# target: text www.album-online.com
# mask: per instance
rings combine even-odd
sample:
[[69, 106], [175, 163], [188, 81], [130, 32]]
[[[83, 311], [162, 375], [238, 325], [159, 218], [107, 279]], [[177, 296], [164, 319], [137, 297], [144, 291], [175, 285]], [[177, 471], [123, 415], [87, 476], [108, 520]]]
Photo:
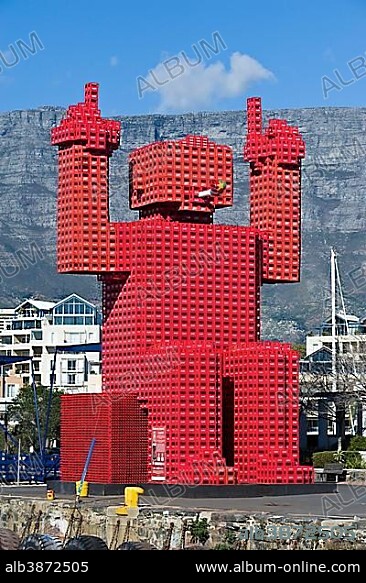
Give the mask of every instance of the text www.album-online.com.
[[196, 563], [195, 568], [197, 573], [328, 573], [361, 573], [361, 568], [359, 563], [332, 563], [328, 564], [322, 563], [312, 563], [309, 561], [301, 561], [297, 563], [284, 563], [282, 566], [274, 563], [256, 563], [248, 561], [241, 561], [243, 562], [230, 564], [226, 563]]

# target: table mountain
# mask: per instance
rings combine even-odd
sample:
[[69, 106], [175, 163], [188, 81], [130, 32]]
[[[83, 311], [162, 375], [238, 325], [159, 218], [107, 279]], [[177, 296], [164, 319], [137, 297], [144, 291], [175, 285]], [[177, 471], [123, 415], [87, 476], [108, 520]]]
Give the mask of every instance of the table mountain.
[[[303, 238], [302, 281], [298, 284], [266, 286], [263, 291], [263, 337], [300, 341], [306, 330], [319, 325], [328, 308], [329, 248], [334, 245], [338, 253], [347, 306], [360, 316], [365, 316], [366, 282], [366, 108], [309, 108], [264, 112], [265, 122], [270, 117], [282, 117], [299, 126], [307, 146], [307, 155], [303, 165]], [[57, 181], [56, 150], [50, 146], [50, 129], [59, 122], [65, 110], [57, 107], [42, 107], [35, 110], [0, 113], [0, 307], [12, 306], [29, 295], [56, 299], [74, 291], [97, 303], [100, 299], [100, 292], [94, 278], [56, 274], [55, 249], [56, 187]], [[206, 135], [218, 142], [230, 145], [234, 149], [235, 171], [235, 207], [216, 212], [216, 221], [231, 224], [248, 224], [248, 164], [244, 162], [242, 153], [246, 127], [246, 116], [242, 111], [175, 115], [122, 116], [122, 144], [111, 160], [111, 219], [116, 220], [133, 220], [137, 215], [128, 209], [128, 186], [127, 155], [132, 149], [156, 140], [180, 138], [189, 133]]]

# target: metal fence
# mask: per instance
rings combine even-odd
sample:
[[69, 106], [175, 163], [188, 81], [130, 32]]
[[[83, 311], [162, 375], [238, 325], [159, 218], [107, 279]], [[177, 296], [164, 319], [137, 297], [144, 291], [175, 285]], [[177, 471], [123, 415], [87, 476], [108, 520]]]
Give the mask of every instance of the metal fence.
[[43, 483], [49, 479], [59, 479], [60, 455], [56, 453], [46, 453], [41, 456], [37, 453], [21, 454], [10, 454], [0, 450], [0, 482], [5, 483], [18, 483], [22, 482], [35, 483]]

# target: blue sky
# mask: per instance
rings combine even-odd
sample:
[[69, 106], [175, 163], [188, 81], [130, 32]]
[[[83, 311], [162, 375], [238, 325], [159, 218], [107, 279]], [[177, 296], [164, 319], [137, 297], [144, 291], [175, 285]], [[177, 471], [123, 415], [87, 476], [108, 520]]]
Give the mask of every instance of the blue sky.
[[325, 106], [366, 106], [366, 3], [362, 0], [333, 0], [298, 2], [281, 0], [256, 2], [243, 0], [231, 0], [226, 2], [187, 0], [183, 3], [143, 0], [128, 2], [113, 0], [104, 3], [82, 0], [0, 0], [0, 111], [34, 108], [43, 105], [67, 105], [81, 100], [83, 83], [97, 80], [101, 85], [101, 106], [105, 115], [240, 109], [249, 95], [261, 95], [265, 109]]

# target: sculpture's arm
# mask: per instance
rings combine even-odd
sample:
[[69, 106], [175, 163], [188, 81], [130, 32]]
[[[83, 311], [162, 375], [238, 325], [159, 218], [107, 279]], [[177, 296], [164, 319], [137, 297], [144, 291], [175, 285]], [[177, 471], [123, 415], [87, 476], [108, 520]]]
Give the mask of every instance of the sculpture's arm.
[[257, 227], [268, 234], [268, 242], [264, 249], [263, 268], [263, 281], [269, 283], [300, 281], [301, 226], [301, 160], [305, 155], [305, 145], [297, 128], [289, 126], [285, 120], [270, 120], [268, 127], [263, 133], [261, 103], [260, 98], [249, 98], [248, 103], [248, 133], [244, 153], [244, 159], [250, 162], [250, 216], [251, 226]]
[[[59, 168], [57, 217], [58, 235], [57, 245], [58, 255], [58, 271], [66, 273], [105, 273], [116, 269], [117, 226], [109, 221], [109, 203], [108, 199], [109, 181], [109, 160], [113, 150], [118, 148], [120, 140], [120, 125], [118, 121], [103, 119], [98, 108], [98, 84], [90, 83], [85, 86], [85, 101], [70, 107], [60, 125], [52, 130], [52, 144], [58, 146], [58, 164]], [[124, 226], [120, 225], [119, 237]]]

